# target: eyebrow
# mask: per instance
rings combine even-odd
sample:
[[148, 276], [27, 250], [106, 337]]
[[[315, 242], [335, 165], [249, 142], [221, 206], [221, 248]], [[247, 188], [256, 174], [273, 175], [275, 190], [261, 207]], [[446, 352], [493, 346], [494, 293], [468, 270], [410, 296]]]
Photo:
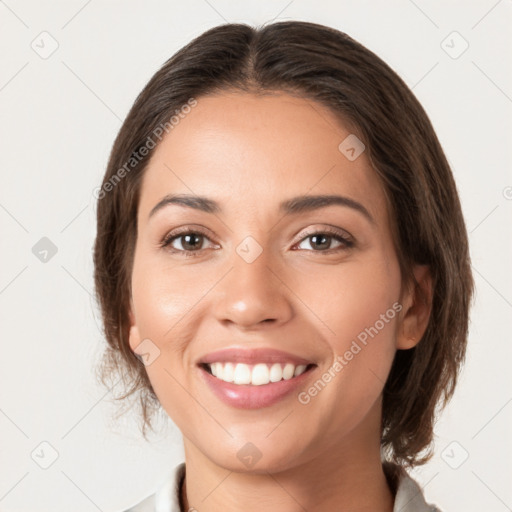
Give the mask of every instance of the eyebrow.
[[[362, 214], [370, 223], [375, 224], [375, 220], [366, 208], [360, 203], [352, 199], [345, 196], [335, 195], [302, 195], [283, 201], [279, 206], [279, 212], [287, 216], [315, 210], [334, 205], [345, 206], [353, 209]], [[192, 195], [188, 194], [169, 194], [162, 198], [153, 208], [149, 214], [149, 219], [160, 210], [169, 205], [177, 205], [194, 209], [212, 214], [220, 213], [222, 209], [218, 202], [203, 196]]]

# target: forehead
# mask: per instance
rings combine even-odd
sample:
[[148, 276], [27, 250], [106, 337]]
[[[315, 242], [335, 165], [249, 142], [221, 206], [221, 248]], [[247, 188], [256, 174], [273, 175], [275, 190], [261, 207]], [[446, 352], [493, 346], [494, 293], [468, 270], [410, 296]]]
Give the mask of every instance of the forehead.
[[282, 93], [260, 96], [244, 93], [224, 93], [217, 95], [197, 98], [197, 103], [163, 139], [153, 154], [144, 174], [139, 209], [141, 214], [146, 216], [157, 201], [170, 192], [209, 196], [228, 207], [241, 202], [249, 212], [281, 202], [286, 197], [310, 194], [328, 194], [341, 193], [365, 204], [376, 219], [385, 213], [384, 197], [381, 185], [364, 152], [353, 161], [339, 147], [346, 140], [356, 140], [348, 127], [326, 107], [316, 102]]

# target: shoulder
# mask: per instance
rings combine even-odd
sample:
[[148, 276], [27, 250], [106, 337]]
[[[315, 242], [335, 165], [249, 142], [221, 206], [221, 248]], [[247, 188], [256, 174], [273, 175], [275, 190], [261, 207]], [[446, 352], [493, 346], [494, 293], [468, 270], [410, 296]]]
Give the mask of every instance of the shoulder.
[[437, 506], [426, 502], [423, 490], [416, 480], [410, 476], [408, 472], [403, 468], [399, 466], [386, 463], [384, 466], [385, 472], [391, 485], [395, 492], [395, 499], [393, 512], [442, 512]]
[[156, 512], [155, 498], [155, 494], [153, 494], [148, 497], [142, 501], [126, 510], [124, 512]]
[[143, 500], [123, 512], [180, 512], [179, 499], [179, 491], [182, 479], [185, 472], [185, 463], [181, 461], [165, 478], [160, 484], [155, 492]]

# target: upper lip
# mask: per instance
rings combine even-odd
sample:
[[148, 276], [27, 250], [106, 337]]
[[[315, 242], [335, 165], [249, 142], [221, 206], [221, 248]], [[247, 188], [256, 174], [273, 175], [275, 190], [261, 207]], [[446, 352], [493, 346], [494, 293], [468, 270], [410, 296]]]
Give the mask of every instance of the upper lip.
[[290, 353], [270, 348], [254, 348], [250, 349], [244, 348], [231, 347], [231, 348], [224, 349], [212, 352], [199, 359], [198, 364], [209, 364], [217, 362], [229, 362], [250, 364], [261, 363], [291, 363], [297, 365], [305, 365], [312, 364], [313, 362]]

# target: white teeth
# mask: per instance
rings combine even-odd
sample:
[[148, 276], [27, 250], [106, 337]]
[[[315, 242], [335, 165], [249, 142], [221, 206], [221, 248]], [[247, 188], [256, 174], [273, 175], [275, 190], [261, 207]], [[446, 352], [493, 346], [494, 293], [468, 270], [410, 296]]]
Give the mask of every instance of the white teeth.
[[[234, 377], [233, 383], [241, 385], [242, 384], [251, 384], [251, 372], [250, 367], [246, 364], [238, 363], [235, 368]], [[222, 377], [219, 378], [223, 380]]]
[[293, 364], [287, 363], [289, 364], [286, 364], [283, 370], [283, 379], [288, 380], [292, 378], [294, 374], [295, 367]]
[[306, 369], [307, 366], [305, 365], [299, 365], [295, 368], [294, 375], [294, 376], [298, 376], [302, 374]]
[[[233, 382], [234, 379], [235, 367], [233, 364], [228, 362], [224, 364], [222, 379], [227, 382]], [[216, 364], [221, 365], [221, 362]]]
[[259, 363], [253, 366], [242, 363], [233, 363], [229, 362], [225, 363], [217, 362], [209, 365], [212, 375], [226, 382], [231, 382], [238, 385], [250, 384], [257, 386], [290, 379], [298, 376], [305, 372], [307, 366], [288, 363], [283, 366], [279, 363], [275, 363], [270, 366], [265, 363]]
[[276, 364], [273, 364], [270, 370], [270, 381], [272, 382], [276, 382], [282, 380], [283, 376], [283, 371], [281, 365], [278, 363], [274, 363]]
[[251, 384], [254, 385], [261, 385], [270, 383], [269, 376], [269, 369], [267, 365], [263, 363], [254, 366], [252, 371], [252, 375]]

